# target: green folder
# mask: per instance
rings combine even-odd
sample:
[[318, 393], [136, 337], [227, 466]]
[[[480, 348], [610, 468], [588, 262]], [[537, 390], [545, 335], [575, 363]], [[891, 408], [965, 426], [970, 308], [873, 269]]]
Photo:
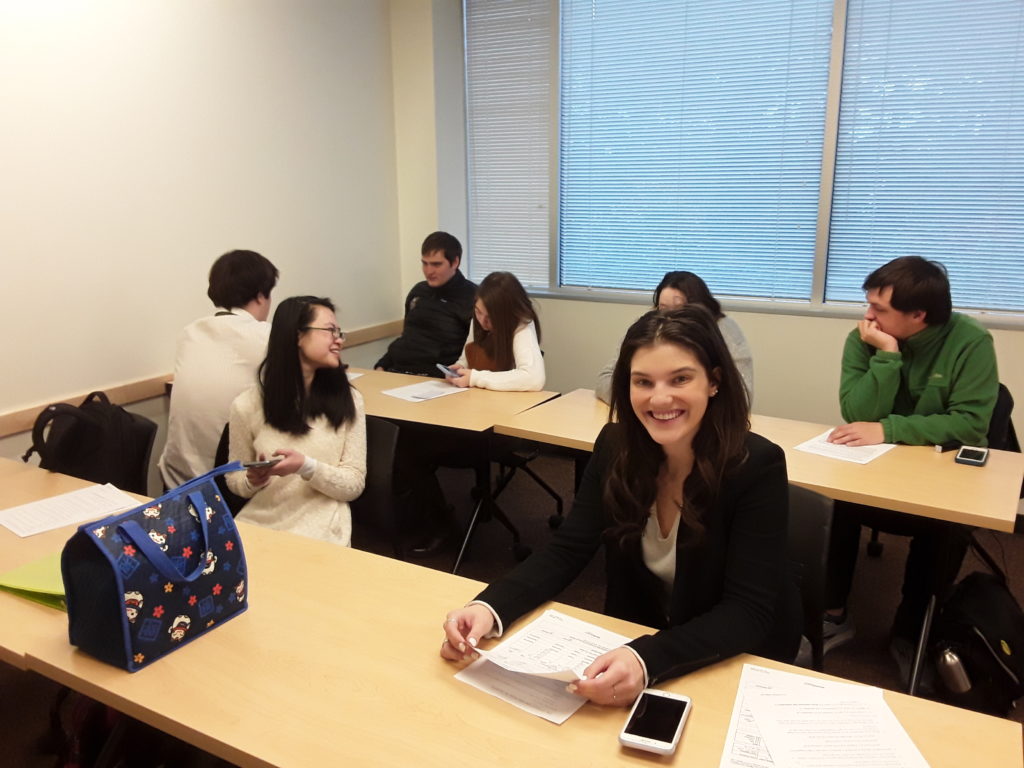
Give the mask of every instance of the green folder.
[[66, 610], [65, 595], [60, 563], [61, 553], [58, 551], [14, 569], [0, 574], [0, 589], [59, 610]]

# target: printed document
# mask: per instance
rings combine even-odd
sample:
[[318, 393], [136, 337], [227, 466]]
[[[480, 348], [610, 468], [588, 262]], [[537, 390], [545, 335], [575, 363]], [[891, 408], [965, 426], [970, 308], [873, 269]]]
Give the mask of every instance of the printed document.
[[528, 712], [558, 724], [563, 722], [585, 703], [585, 699], [566, 691], [566, 684], [579, 678], [592, 661], [602, 654], [628, 642], [629, 638], [553, 610], [549, 610], [489, 651], [479, 650], [481, 658], [456, 674], [456, 678], [508, 702]]
[[430, 379], [430, 380], [381, 391], [383, 394], [411, 402], [418, 402], [456, 394], [468, 391], [468, 388], [461, 388], [438, 379]]
[[747, 664], [743, 668], [720, 768], [773, 768], [780, 766], [799, 768], [927, 768], [927, 764], [884, 700], [881, 689], [833, 681]]
[[866, 464], [894, 448], [896, 444], [881, 444], [865, 446], [851, 446], [829, 443], [826, 438], [834, 430], [830, 429], [819, 435], [796, 446], [795, 449], [814, 454], [861, 464]]
[[0, 524], [7, 528], [20, 537], [25, 537], [77, 523], [100, 519], [138, 506], [139, 502], [110, 484], [93, 486], [0, 511]]

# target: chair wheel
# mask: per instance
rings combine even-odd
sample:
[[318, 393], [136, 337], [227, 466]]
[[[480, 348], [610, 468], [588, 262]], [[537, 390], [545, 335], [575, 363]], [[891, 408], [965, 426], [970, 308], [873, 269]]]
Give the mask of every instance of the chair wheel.
[[555, 514], [548, 517], [548, 524], [551, 529], [555, 529], [559, 528], [564, 518], [560, 515]]
[[529, 546], [519, 543], [513, 544], [513, 553], [516, 560], [521, 562], [530, 556], [532, 550]]
[[866, 548], [867, 554], [871, 557], [880, 557], [883, 551], [884, 546], [882, 542], [878, 541], [869, 541]]

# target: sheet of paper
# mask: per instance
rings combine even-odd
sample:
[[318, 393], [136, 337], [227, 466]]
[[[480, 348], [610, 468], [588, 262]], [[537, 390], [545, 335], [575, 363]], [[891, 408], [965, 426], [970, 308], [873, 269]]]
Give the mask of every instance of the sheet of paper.
[[346, 371], [346, 375], [349, 381], [352, 381], [359, 378], [365, 374], [362, 372], [358, 372]]
[[107, 484], [93, 486], [16, 507], [0, 510], [0, 524], [7, 528], [20, 537], [26, 537], [72, 524], [95, 520], [138, 506], [139, 502], [111, 485]]
[[[832, 768], [863, 765], [869, 768], [896, 767], [920, 768], [926, 765], [885, 702], [880, 688], [827, 680], [745, 663], [743, 668], [719, 768], [774, 768], [781, 766]], [[905, 740], [897, 750], [907, 755], [908, 762], [884, 762], [893, 756], [882, 751], [877, 732], [871, 737], [869, 754], [855, 752], [850, 741], [860, 737], [842, 734], [844, 711], [850, 714], [851, 722], [859, 722], [871, 713], [876, 727], [888, 744]], [[808, 710], [822, 709], [822, 721], [816, 724], [810, 720], [799, 721], [797, 715], [807, 714], [796, 709], [801, 703]], [[828, 762], [837, 756], [828, 754], [826, 747], [830, 742], [837, 747], [838, 759], [852, 758], [850, 762]], [[771, 714], [774, 702], [778, 702], [780, 715]], [[823, 732], [815, 731], [816, 725], [822, 725]]]
[[468, 388], [457, 387], [439, 379], [429, 379], [429, 380], [387, 390], [382, 390], [382, 394], [388, 395], [396, 398], [412, 402], [417, 402], [460, 393], [468, 391]]
[[814, 454], [861, 464], [866, 464], [894, 448], [896, 444], [882, 444], [866, 446], [854, 446], [839, 445], [827, 442], [826, 438], [833, 431], [830, 429], [819, 435], [796, 446], [795, 449]]
[[598, 656], [627, 642], [628, 638], [550, 609], [490, 651], [482, 651], [480, 659], [456, 674], [456, 678], [533, 714], [558, 724], [562, 723], [586, 701], [566, 691], [566, 683], [579, 678], [585, 668]]
[[791, 690], [781, 694], [754, 693], [748, 696], [748, 704], [776, 763], [794, 768], [928, 768], [926, 762], [881, 696], [858, 695], [852, 686], [842, 691]]
[[61, 552], [55, 551], [39, 559], [0, 574], [0, 589], [55, 608], [66, 610], [65, 595], [60, 562]]

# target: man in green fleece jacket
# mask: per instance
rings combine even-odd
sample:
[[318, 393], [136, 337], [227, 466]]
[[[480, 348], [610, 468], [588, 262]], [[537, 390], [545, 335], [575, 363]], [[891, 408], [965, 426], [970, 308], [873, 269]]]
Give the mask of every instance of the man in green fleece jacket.
[[[975, 319], [953, 312], [948, 279], [943, 265], [915, 256], [897, 258], [873, 272], [863, 284], [869, 306], [857, 328], [848, 335], [843, 353], [840, 392], [841, 413], [849, 423], [834, 429], [828, 441], [852, 446], [888, 443], [939, 445], [950, 443], [984, 446], [999, 383], [992, 337]], [[906, 565], [901, 600], [892, 629], [892, 652], [901, 662], [919, 632], [930, 595], [953, 584], [967, 547], [967, 531], [926, 518], [856, 504], [836, 502], [829, 565], [828, 606], [824, 626], [826, 651], [851, 638], [855, 632], [845, 610], [856, 562], [861, 524], [912, 537]]]

